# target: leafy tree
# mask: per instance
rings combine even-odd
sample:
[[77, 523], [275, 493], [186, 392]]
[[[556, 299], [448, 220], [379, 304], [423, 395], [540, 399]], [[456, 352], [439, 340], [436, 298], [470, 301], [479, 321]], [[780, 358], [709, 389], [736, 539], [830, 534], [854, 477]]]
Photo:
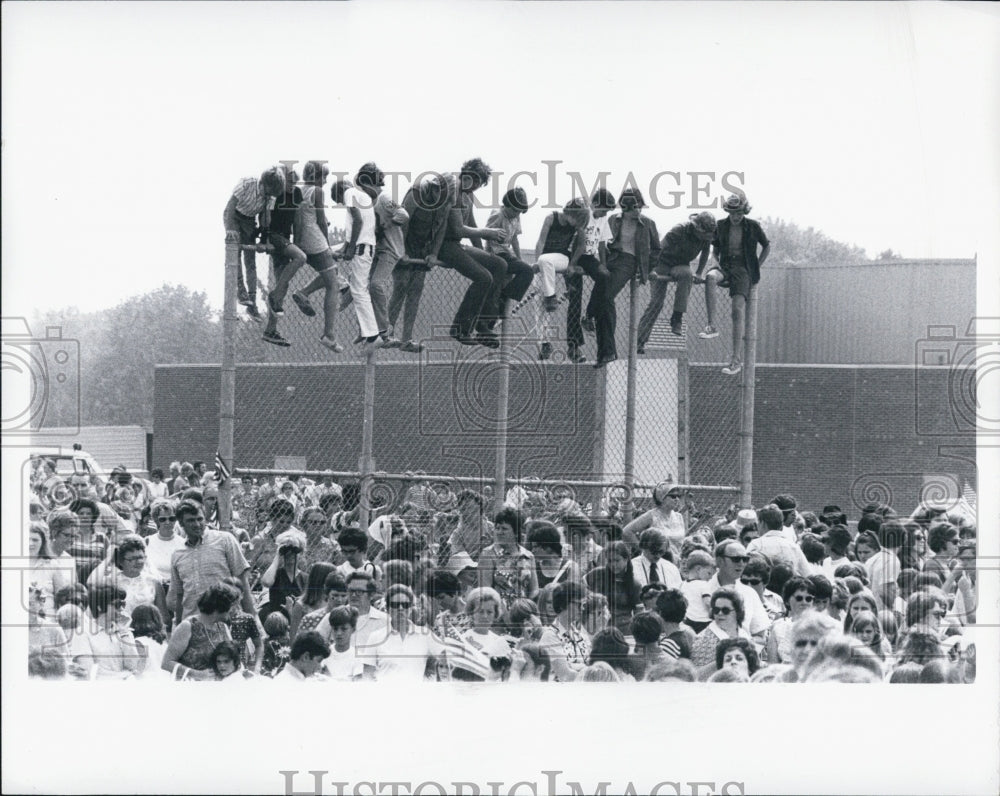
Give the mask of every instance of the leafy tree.
[[883, 251], [878, 255], [877, 260], [881, 261], [894, 260], [898, 260], [903, 259], [902, 255], [890, 248]]
[[794, 223], [777, 218], [768, 217], [761, 222], [771, 242], [771, 252], [769, 256], [769, 263], [794, 265], [859, 263], [867, 260], [865, 250], [857, 246], [833, 240], [820, 231], [812, 227], [802, 228]]
[[[166, 285], [153, 292], [131, 298], [113, 308], [82, 316], [72, 308], [35, 317], [32, 329], [36, 335], [48, 325], [62, 325], [64, 338], [77, 338], [80, 348], [80, 422], [84, 425], [152, 425], [154, 368], [158, 364], [195, 363], [218, 363], [221, 350], [221, 325], [216, 313], [208, 305], [206, 294], [178, 286]], [[54, 426], [73, 422], [75, 409], [68, 395], [52, 390], [52, 401], [43, 425]]]

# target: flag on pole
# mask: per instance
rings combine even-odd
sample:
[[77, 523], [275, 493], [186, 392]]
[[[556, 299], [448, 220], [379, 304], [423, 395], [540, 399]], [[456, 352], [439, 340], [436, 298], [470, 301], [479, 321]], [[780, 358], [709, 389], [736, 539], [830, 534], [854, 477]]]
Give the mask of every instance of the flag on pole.
[[975, 491], [967, 481], [963, 481], [963, 485], [961, 502], [970, 512], [973, 520], [975, 517], [977, 506], [977, 495]]
[[215, 471], [215, 476], [220, 486], [228, 481], [231, 473], [222, 458], [220, 453], [216, 452], [214, 461]]

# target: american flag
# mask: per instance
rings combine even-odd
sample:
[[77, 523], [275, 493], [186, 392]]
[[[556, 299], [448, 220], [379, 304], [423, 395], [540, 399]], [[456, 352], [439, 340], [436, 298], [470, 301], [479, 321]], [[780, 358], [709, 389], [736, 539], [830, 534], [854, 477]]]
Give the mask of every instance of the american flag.
[[963, 481], [962, 497], [961, 502], [969, 508], [973, 516], [975, 516], [977, 505], [977, 495], [975, 491], [967, 481]]
[[229, 469], [223, 460], [220, 453], [217, 451], [215, 455], [214, 465], [215, 469], [215, 475], [216, 479], [220, 485], [224, 484], [229, 478], [231, 474]]

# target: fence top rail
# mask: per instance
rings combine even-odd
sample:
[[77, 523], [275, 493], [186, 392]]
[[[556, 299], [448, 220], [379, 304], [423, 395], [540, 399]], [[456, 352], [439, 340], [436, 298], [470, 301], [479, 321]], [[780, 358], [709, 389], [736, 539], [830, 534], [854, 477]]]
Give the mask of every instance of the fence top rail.
[[[325, 478], [323, 477], [361, 479], [361, 471], [308, 470], [248, 468], [236, 467], [233, 472], [235, 476], [294, 476], [310, 478]], [[449, 481], [458, 483], [473, 484], [490, 483], [495, 479], [485, 476], [481, 477], [459, 476], [410, 472], [396, 473], [378, 471], [370, 474], [370, 479], [378, 479], [400, 481]], [[577, 487], [599, 487], [604, 488], [625, 487], [624, 482], [569, 479], [528, 478], [506, 478], [508, 485], [537, 486], [549, 485]], [[671, 485], [692, 491], [734, 493], [739, 491], [739, 486], [688, 484], [675, 484]], [[635, 490], [652, 490], [658, 485], [641, 483], [633, 485]]]

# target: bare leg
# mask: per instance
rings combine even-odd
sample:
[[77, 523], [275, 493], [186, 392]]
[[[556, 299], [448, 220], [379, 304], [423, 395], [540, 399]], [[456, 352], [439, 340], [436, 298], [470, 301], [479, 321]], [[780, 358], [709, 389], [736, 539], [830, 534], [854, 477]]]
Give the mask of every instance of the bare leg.
[[324, 336], [335, 340], [335, 330], [339, 300], [336, 279], [336, 268], [331, 268], [319, 274], [317, 278], [325, 289], [324, 300]]
[[716, 290], [718, 283], [722, 278], [721, 271], [713, 270], [706, 274], [705, 281], [705, 294], [707, 314], [707, 324], [714, 327], [714, 322], [716, 307], [717, 295]]
[[742, 362], [743, 358], [743, 342], [745, 319], [745, 305], [746, 299], [741, 295], [736, 295], [731, 297], [732, 301], [732, 362]]

